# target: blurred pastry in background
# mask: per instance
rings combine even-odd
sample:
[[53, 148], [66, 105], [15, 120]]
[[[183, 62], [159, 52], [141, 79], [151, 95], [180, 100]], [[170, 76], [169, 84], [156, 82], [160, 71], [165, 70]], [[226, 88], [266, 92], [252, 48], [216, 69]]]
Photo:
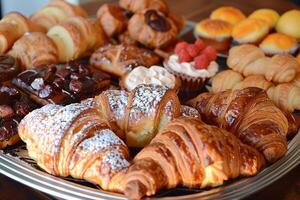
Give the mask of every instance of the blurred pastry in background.
[[289, 35], [298, 39], [300, 39], [300, 11], [298, 10], [291, 10], [286, 12], [280, 17], [276, 26], [276, 30], [281, 33], [283, 33]]
[[163, 13], [153, 9], [149, 9], [142, 12], [134, 14], [129, 21], [128, 28], [129, 33], [131, 37], [135, 40], [139, 42], [147, 47], [155, 49], [156, 48], [162, 48], [167, 46], [176, 39], [179, 32], [177, 27], [173, 21]]
[[133, 13], [140, 12], [146, 9], [152, 9], [157, 10], [166, 14], [170, 11], [169, 10], [167, 3], [163, 0], [119, 0], [119, 5], [123, 8]]
[[281, 33], [272, 33], [265, 38], [259, 46], [264, 52], [266, 55], [283, 54], [295, 54], [299, 47], [299, 45], [297, 39], [291, 36]]
[[233, 26], [228, 22], [220, 20], [214, 19], [204, 19], [197, 24], [195, 28], [194, 33], [196, 37], [200, 37], [205, 43], [207, 45], [213, 46], [217, 51], [225, 51], [229, 49], [231, 41], [231, 35]]
[[128, 21], [127, 17], [125, 15], [125, 10], [117, 5], [113, 4], [110, 4], [106, 3], [108, 4], [104, 4], [98, 9], [97, 13], [97, 17], [105, 32], [107, 36], [111, 37], [119, 34], [125, 31], [127, 27]]
[[263, 20], [259, 19], [252, 18], [248, 18], [235, 25], [232, 32], [232, 36], [235, 42], [239, 44], [251, 43], [252, 44], [257, 44], [262, 41], [263, 38], [268, 34], [269, 30], [269, 26], [267, 22]]
[[267, 8], [262, 8], [264, 9], [259, 9], [250, 14], [249, 18], [265, 20], [268, 24], [270, 29], [274, 28], [276, 24], [279, 19], [280, 16], [275, 10]]
[[238, 8], [227, 6], [222, 6], [224, 7], [220, 7], [213, 11], [210, 16], [210, 19], [214, 19], [221, 20], [225, 21], [233, 25], [235, 25], [246, 18], [245, 14], [240, 10]]
[[299, 52], [296, 58], [300, 65], [300, 54]]

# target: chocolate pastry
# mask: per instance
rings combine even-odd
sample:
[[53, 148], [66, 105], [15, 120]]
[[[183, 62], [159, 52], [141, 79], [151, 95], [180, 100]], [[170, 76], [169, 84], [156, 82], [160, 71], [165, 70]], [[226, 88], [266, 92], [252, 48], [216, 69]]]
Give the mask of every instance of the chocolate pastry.
[[10, 80], [19, 73], [20, 69], [18, 63], [16, 59], [10, 56], [6, 55], [0, 55], [0, 82], [4, 82]]
[[13, 145], [19, 141], [20, 141], [17, 130], [19, 122], [26, 115], [38, 106], [28, 99], [25, 95], [20, 93], [15, 87], [9, 86], [0, 85], [0, 149]]
[[169, 9], [167, 3], [163, 0], [119, 0], [119, 5], [123, 8], [130, 11], [130, 12], [137, 13], [135, 12], [140, 12], [146, 9], [150, 9], [157, 10], [164, 13], [168, 13], [169, 11]]
[[137, 47], [132, 45], [120, 44], [122, 45], [107, 45], [102, 47], [92, 54], [90, 60], [90, 64], [95, 67], [103, 71], [118, 77], [122, 76], [126, 73], [132, 70], [134, 67], [141, 66], [149, 67], [156, 64], [160, 62], [160, 57], [151, 51], [146, 49]]
[[167, 17], [162, 13], [158, 11], [154, 10], [146, 10], [140, 13], [137, 13], [129, 20], [128, 29], [130, 36], [142, 44], [150, 48], [161, 48], [165, 47], [173, 41], [174, 41], [178, 34], [178, 30], [175, 24], [171, 19]]
[[98, 9], [97, 13], [97, 17], [105, 32], [107, 36], [111, 37], [121, 33], [126, 30], [128, 20], [126, 16], [125, 10], [118, 6], [113, 4], [104, 4]]
[[109, 75], [99, 72], [93, 71], [88, 65], [72, 62], [61, 66], [55, 65], [48, 65], [42, 66], [38, 68], [29, 70], [23, 72], [13, 79], [13, 84], [19, 88], [23, 91], [29, 94], [32, 99], [36, 102], [41, 105], [45, 105], [51, 103], [59, 104], [64, 105], [76, 102], [79, 102], [84, 99], [92, 97], [99, 94], [104, 90], [108, 89], [110, 85], [110, 79]]

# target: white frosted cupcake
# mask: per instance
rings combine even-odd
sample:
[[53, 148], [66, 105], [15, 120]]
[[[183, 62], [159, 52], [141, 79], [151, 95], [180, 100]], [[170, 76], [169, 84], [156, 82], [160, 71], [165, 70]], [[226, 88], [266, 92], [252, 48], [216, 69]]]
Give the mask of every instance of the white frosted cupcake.
[[160, 66], [153, 66], [149, 68], [147, 68], [143, 66], [139, 66], [134, 69], [123, 77], [120, 82], [120, 86], [128, 91], [132, 90], [139, 85], [144, 84], [148, 84], [165, 86], [171, 89], [178, 91], [181, 85], [181, 83], [180, 79], [175, 77], [174, 75], [169, 72], [164, 68]]

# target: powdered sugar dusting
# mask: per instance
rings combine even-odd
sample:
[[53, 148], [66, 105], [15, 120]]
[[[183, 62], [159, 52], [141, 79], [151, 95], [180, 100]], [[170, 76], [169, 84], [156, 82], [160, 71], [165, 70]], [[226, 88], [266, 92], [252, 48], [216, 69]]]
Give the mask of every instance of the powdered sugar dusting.
[[102, 162], [103, 164], [108, 165], [109, 165], [111, 170], [115, 171], [119, 171], [125, 168], [129, 167], [130, 163], [125, 159], [122, 153], [121, 153], [119, 149], [113, 149], [113, 150], [109, 152], [103, 157]]
[[81, 147], [83, 151], [90, 153], [90, 152], [94, 152], [95, 153], [99, 151], [107, 148], [114, 145], [125, 145], [122, 140], [115, 135], [111, 130], [107, 129], [103, 129], [98, 132], [92, 137], [83, 141], [79, 146], [80, 149]]
[[126, 91], [116, 90], [108, 90], [103, 93], [108, 99], [111, 111], [112, 111], [116, 120], [121, 119], [123, 118], [125, 114], [125, 110], [128, 103], [128, 94]]
[[182, 105], [181, 106], [181, 115], [187, 117], [201, 118], [201, 117], [198, 111], [194, 108], [188, 106]]
[[135, 94], [132, 101], [131, 109], [129, 115], [130, 120], [138, 120], [144, 116], [151, 116], [155, 111], [159, 103], [162, 99], [166, 92], [167, 92], [168, 88], [164, 86], [154, 85], [139, 85], [134, 90]]

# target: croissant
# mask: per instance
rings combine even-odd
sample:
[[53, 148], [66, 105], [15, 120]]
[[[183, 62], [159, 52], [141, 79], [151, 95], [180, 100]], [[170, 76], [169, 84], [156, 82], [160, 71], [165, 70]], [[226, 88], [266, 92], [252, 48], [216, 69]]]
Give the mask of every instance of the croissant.
[[247, 88], [240, 90], [227, 90], [223, 92], [215, 93], [204, 93], [193, 99], [188, 103], [197, 109], [201, 115], [202, 119], [209, 124], [216, 125], [229, 131], [235, 134], [241, 141], [254, 147], [262, 153], [268, 162], [273, 163], [284, 155], [287, 150], [287, 145], [286, 136], [289, 126], [286, 118], [279, 108], [278, 109], [267, 96], [266, 92], [259, 88]]
[[257, 150], [250, 146], [242, 143], [239, 139], [229, 132], [214, 126], [210, 126], [205, 124], [198, 119], [182, 117], [173, 121], [151, 141], [150, 145], [146, 146], [134, 159], [133, 163], [129, 168], [124, 178], [125, 190], [125, 195], [132, 199], [139, 199], [144, 196], [149, 196], [153, 195], [158, 191], [165, 188], [174, 188], [178, 185], [182, 185], [190, 188], [202, 188], [220, 185], [227, 180], [241, 176], [251, 176], [256, 174], [265, 166], [265, 161], [263, 157]]
[[81, 17], [72, 17], [67, 19], [63, 22], [59, 24], [54, 26], [48, 31], [47, 35], [53, 40], [57, 47], [59, 56], [59, 62], [65, 62], [76, 59], [82, 56], [86, 51], [90, 49], [94, 49], [101, 44], [103, 44], [106, 37], [103, 35], [103, 31], [97, 32], [101, 28], [94, 22], [88, 19]]
[[88, 16], [85, 10], [78, 6], [74, 5], [73, 5], [63, 0], [56, 0], [52, 1], [47, 5], [39, 11], [33, 14], [31, 18], [31, 20], [40, 26], [47, 32], [50, 28], [59, 23], [70, 17], [77, 16], [86, 17]]
[[94, 104], [98, 111], [100, 116], [110, 122], [113, 131], [117, 133], [119, 137], [125, 140], [127, 145], [131, 147], [143, 147], [149, 143], [155, 135], [173, 119], [181, 115], [180, 108], [180, 103], [175, 91], [163, 86], [145, 85], [139, 85], [134, 90], [129, 93], [117, 90], [107, 90], [100, 95], [95, 97]]
[[297, 73], [296, 77], [294, 79], [291, 83], [295, 86], [299, 87], [300, 89], [300, 73]]
[[152, 9], [157, 10], [164, 13], [168, 13], [169, 11], [169, 9], [167, 3], [163, 0], [119, 0], [119, 5], [123, 8], [130, 11], [130, 12], [137, 13], [135, 12], [140, 12], [146, 9]]
[[218, 73], [212, 78], [212, 87], [211, 91], [214, 92], [214, 93], [223, 91], [229, 89], [233, 89], [238, 83], [242, 82], [244, 78], [243, 77], [241, 74], [232, 70], [226, 70]]
[[30, 33], [26, 34], [16, 41], [12, 48], [12, 50], [8, 52], [8, 54], [18, 59], [20, 66], [24, 69], [28, 68], [27, 69], [43, 65], [52, 64], [54, 64], [58, 62], [58, 52], [56, 47], [52, 40], [44, 33], [38, 32], [34, 32], [36, 33]]
[[275, 82], [280, 83], [289, 82], [295, 78], [296, 74], [299, 69], [299, 64], [296, 59], [292, 56], [288, 55], [281, 55], [279, 54], [275, 55], [271, 58], [266, 56], [261, 49], [253, 45], [246, 44], [244, 45], [237, 46], [230, 49], [229, 54], [227, 61], [227, 65], [232, 69], [246, 76], [253, 75], [261, 75], [265, 76], [266, 80]]
[[0, 53], [3, 54], [12, 47], [14, 43], [17, 39], [21, 37], [21, 35], [16, 31], [15, 30], [17, 29], [17, 25], [9, 23], [4, 22], [0, 22]]
[[97, 18], [102, 26], [107, 36], [111, 37], [120, 34], [126, 30], [127, 26], [128, 20], [125, 15], [125, 10], [118, 6], [113, 4], [105, 3], [107, 4], [104, 4], [98, 9], [97, 14]]
[[100, 185], [103, 189], [117, 192], [122, 191], [122, 182], [124, 174], [129, 165], [129, 151], [125, 144], [111, 131], [108, 123], [97, 115], [97, 111], [90, 106], [87, 101], [85, 104], [71, 104], [65, 107], [53, 104], [49, 104], [28, 114], [20, 123], [18, 130], [21, 138], [27, 145], [29, 156], [36, 161], [39, 166], [47, 172], [56, 176], [71, 176], [78, 179], [83, 179], [89, 182]]

